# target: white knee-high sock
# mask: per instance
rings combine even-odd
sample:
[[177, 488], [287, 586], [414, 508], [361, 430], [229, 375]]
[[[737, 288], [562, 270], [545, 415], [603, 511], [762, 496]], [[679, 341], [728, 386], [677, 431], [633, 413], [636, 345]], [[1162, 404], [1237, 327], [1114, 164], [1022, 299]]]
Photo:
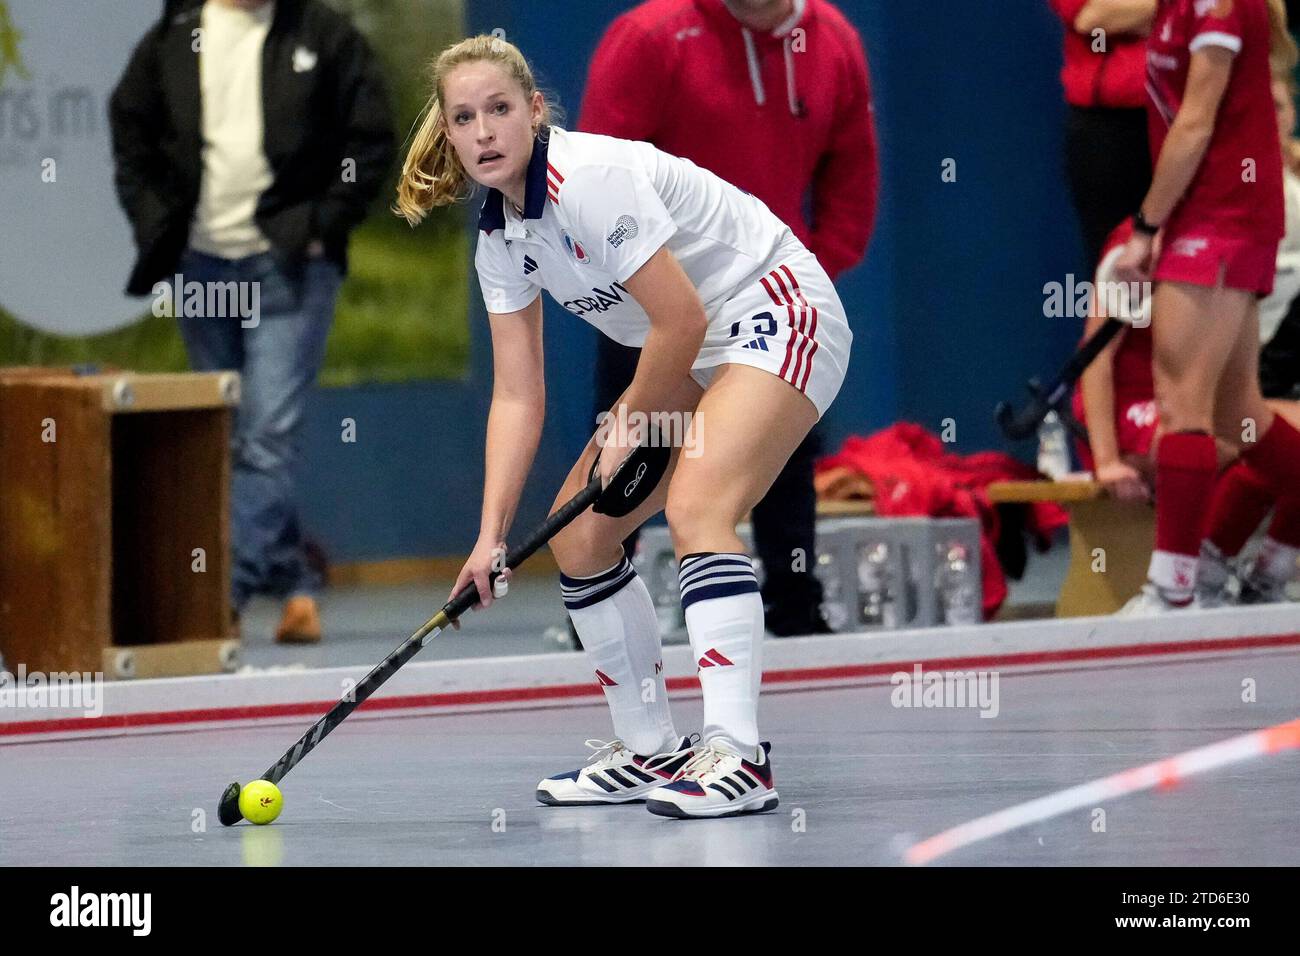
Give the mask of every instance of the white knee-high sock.
[[610, 707], [615, 734], [634, 753], [644, 756], [675, 750], [679, 741], [672, 722], [663, 672], [659, 626], [653, 602], [646, 587], [625, 555], [616, 566], [591, 577], [576, 578], [561, 574], [563, 600]]
[[752, 760], [758, 749], [757, 708], [762, 672], [762, 645], [764, 634], [763, 604], [750, 558], [743, 553], [700, 553], [684, 556], [679, 569], [682, 605], [704, 697], [703, 741], [722, 737]]

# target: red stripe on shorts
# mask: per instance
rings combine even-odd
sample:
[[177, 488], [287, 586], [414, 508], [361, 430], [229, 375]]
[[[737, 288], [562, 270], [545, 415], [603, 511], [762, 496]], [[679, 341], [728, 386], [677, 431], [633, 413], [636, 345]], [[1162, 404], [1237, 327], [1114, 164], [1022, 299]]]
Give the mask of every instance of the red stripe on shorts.
[[[788, 381], [793, 385], [798, 386], [803, 355], [807, 342], [804, 332], [807, 317], [806, 312], [801, 305], [799, 315], [799, 324], [797, 330], [800, 336], [798, 349], [794, 351], [794, 364], [792, 373]], [[791, 313], [791, 333], [787, 356], [794, 343], [795, 333], [793, 297], [778, 272], [772, 273], [786, 299]], [[785, 368], [783, 367], [780, 377], [785, 378]]]
[[[794, 338], [793, 331], [788, 337], [785, 357], [779, 373], [780, 377], [784, 378], [791, 361], [793, 353]], [[774, 272], [760, 278], [760, 282], [778, 307], [784, 304], [773, 289], [769, 281], [769, 276], [776, 277]], [[794, 329], [794, 314], [792, 306], [787, 305], [791, 329]]]
[[800, 391], [805, 391], [811, 369], [813, 357], [818, 347], [815, 337], [817, 322], [817, 308], [810, 306], [802, 292], [795, 277], [787, 265], [783, 264], [779, 267], [786, 273], [801, 303], [811, 310], [811, 323], [806, 334], [810, 344], [806, 357], [807, 360], [802, 378], [796, 383]]

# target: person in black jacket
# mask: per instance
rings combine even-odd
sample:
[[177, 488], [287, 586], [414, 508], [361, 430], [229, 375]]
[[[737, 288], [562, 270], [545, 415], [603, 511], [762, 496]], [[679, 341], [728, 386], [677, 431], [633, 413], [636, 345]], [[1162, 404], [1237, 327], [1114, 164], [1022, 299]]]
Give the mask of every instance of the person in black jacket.
[[162, 17], [138, 45], [109, 101], [117, 192], [132, 226], [138, 257], [127, 284], [128, 294], [171, 298], [191, 364], [197, 370], [236, 369], [244, 379], [235, 432], [232, 493], [233, 605], [237, 616], [255, 591], [288, 599], [276, 639], [289, 642], [319, 641], [321, 630], [314, 595], [321, 583], [305, 562], [292, 480], [305, 401], [320, 365], [346, 263], [347, 239], [381, 188], [395, 153], [388, 99], [377, 62], [366, 42], [345, 18], [315, 0], [167, 0]]

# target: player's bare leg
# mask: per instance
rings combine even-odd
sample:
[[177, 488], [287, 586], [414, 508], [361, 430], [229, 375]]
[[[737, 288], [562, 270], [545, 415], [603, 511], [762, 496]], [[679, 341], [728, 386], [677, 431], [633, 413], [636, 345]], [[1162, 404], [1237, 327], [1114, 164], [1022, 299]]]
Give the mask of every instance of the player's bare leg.
[[[1216, 425], [1220, 437], [1244, 453], [1242, 464], [1253, 476], [1269, 484], [1250, 462], [1249, 450], [1271, 430], [1278, 415], [1273, 404], [1263, 398], [1259, 384], [1258, 305], [1252, 300], [1235, 348], [1220, 381], [1216, 404]], [[1240, 586], [1236, 601], [1248, 604], [1271, 603], [1285, 599], [1285, 588], [1295, 576], [1296, 561], [1300, 554], [1300, 498], [1293, 494], [1278, 494], [1270, 488], [1274, 513], [1260, 552], [1249, 567], [1238, 567]], [[1211, 524], [1222, 515], [1232, 515], [1243, 509], [1216, 488]], [[1255, 530], [1263, 514], [1245, 509], [1254, 520], [1245, 522], [1236, 538], [1243, 540]]]
[[[672, 778], [692, 755], [692, 739], [678, 736], [670, 714], [661, 659], [661, 641], [654, 603], [620, 544], [631, 531], [664, 508], [670, 481], [682, 449], [674, 446], [667, 471], [649, 498], [634, 512], [619, 519], [587, 510], [550, 543], [560, 569], [564, 602], [612, 713], [614, 739], [589, 741], [595, 751], [582, 768], [542, 780], [536, 790], [539, 801], [552, 805], [624, 803], [642, 800], [645, 793]], [[556, 506], [586, 485], [600, 450], [594, 434], [557, 495]], [[663, 412], [693, 413], [704, 391], [692, 379], [686, 379]]]
[[[679, 817], [716, 817], [774, 809], [778, 801], [766, 745], [760, 742], [757, 726], [757, 704], [762, 671], [763, 606], [752, 564], [736, 533], [736, 526], [768, 489], [787, 460], [818, 419], [817, 409], [810, 400], [780, 377], [748, 366], [731, 364], [719, 368], [697, 410], [702, 437], [696, 456], [680, 458], [668, 490], [666, 512], [679, 561], [684, 613], [704, 695], [704, 739], [695, 757], [684, 769], [680, 779], [647, 795], [647, 807], [656, 814]], [[811, 573], [806, 554], [802, 565]]]
[[1223, 286], [1212, 288], [1177, 282], [1160, 282], [1153, 296], [1154, 378], [1160, 424], [1155, 446], [1156, 546], [1152, 553], [1147, 585], [1125, 609], [1125, 613], [1146, 614], [1191, 605], [1194, 596], [1205, 506], [1213, 491], [1219, 462], [1215, 437], [1215, 397], [1246, 320], [1252, 294]]

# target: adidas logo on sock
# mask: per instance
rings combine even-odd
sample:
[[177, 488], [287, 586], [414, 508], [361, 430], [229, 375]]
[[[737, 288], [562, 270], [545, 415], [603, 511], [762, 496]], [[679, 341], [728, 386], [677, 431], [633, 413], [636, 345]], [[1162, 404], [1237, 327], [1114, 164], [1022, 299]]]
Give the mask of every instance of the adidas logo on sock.
[[734, 666], [732, 661], [715, 649], [710, 649], [698, 660], [697, 665], [699, 668], [718, 666]]
[[603, 672], [598, 669], [595, 671], [599, 684], [602, 686], [618, 686], [618, 683]]

